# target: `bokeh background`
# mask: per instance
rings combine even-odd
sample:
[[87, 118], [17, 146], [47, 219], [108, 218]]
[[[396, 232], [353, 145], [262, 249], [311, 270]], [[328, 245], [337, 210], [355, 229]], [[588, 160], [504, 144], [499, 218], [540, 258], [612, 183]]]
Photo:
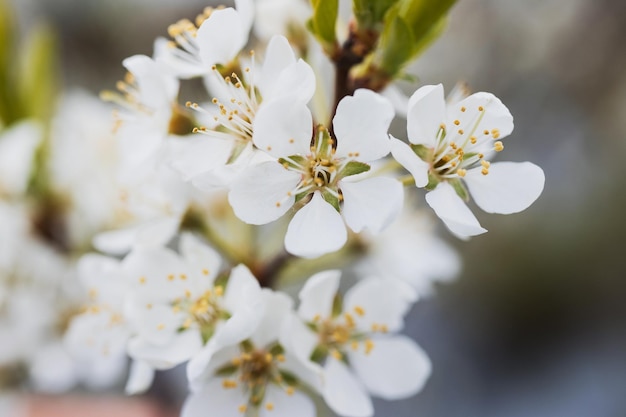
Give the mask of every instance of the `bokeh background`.
[[[452, 10], [448, 31], [409, 70], [424, 84], [443, 82], [449, 91], [459, 79], [467, 82], [473, 91], [489, 91], [501, 98], [515, 116], [516, 129], [506, 141], [506, 159], [534, 161], [546, 171], [545, 193], [529, 210], [514, 216], [479, 215], [480, 222], [491, 231], [466, 243], [450, 240], [463, 256], [464, 268], [456, 283], [439, 287], [436, 296], [418, 303], [408, 318], [406, 331], [422, 345], [432, 359], [434, 372], [424, 391], [412, 399], [391, 403], [376, 401], [376, 416], [483, 417], [626, 417], [626, 175], [626, 12], [626, 2], [619, 0], [461, 0]], [[195, 0], [15, 0], [22, 29], [45, 19], [57, 33], [64, 88], [82, 87], [94, 93], [110, 88], [124, 75], [120, 60], [136, 53], [151, 54], [154, 37], [166, 34], [167, 25], [182, 17], [194, 17], [208, 2]], [[147, 398], [157, 403], [159, 411], [178, 409], [186, 390], [175, 371], [161, 376]], [[404, 85], [409, 92], [417, 85]]]

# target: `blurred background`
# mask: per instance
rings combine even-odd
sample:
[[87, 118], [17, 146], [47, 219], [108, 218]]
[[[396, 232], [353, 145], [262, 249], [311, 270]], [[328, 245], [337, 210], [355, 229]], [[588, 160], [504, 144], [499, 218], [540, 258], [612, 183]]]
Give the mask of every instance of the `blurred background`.
[[[489, 91], [501, 98], [515, 116], [515, 132], [506, 141], [506, 159], [535, 162], [547, 173], [543, 196], [527, 211], [514, 216], [483, 215], [476, 209], [481, 222], [490, 232], [466, 243], [450, 239], [464, 258], [464, 268], [457, 282], [438, 287], [437, 295], [417, 303], [407, 319], [407, 332], [427, 351], [433, 363], [433, 374], [424, 391], [412, 399], [395, 402], [376, 401], [376, 416], [483, 417], [626, 417], [626, 221], [623, 216], [626, 205], [626, 76], [626, 2], [619, 0], [462, 0], [452, 10], [448, 31], [409, 69], [424, 84], [443, 82], [448, 91], [460, 80], [467, 82], [473, 91]], [[122, 58], [139, 53], [151, 55], [154, 37], [166, 35], [167, 26], [180, 18], [196, 16], [208, 2], [193, 0], [125, 0], [16, 0], [16, 6], [22, 31], [38, 21], [46, 21], [57, 34], [64, 88], [82, 87], [96, 94], [103, 89], [111, 89], [123, 75]], [[185, 395], [185, 386], [174, 372], [161, 376], [147, 398], [174, 415]], [[160, 415], [156, 411], [134, 411], [133, 416]], [[410, 92], [418, 85], [405, 85]]]

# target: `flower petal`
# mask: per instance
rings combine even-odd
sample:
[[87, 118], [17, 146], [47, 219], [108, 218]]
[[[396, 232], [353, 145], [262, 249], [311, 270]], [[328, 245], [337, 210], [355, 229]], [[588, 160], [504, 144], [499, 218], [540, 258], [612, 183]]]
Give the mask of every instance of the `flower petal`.
[[266, 346], [280, 338], [280, 333], [282, 328], [283, 322], [288, 316], [293, 306], [293, 300], [286, 294], [279, 292], [274, 292], [268, 289], [263, 289], [261, 295], [265, 300], [266, 309], [259, 324], [251, 338], [255, 346]]
[[186, 399], [181, 411], [181, 417], [205, 417], [209, 416], [224, 417], [240, 417], [243, 415], [239, 410], [239, 406], [249, 403], [244, 390], [240, 389], [227, 389], [222, 386], [222, 379], [216, 379], [210, 381], [204, 389], [200, 391], [192, 393]]
[[430, 167], [428, 163], [424, 161], [418, 156], [415, 153], [407, 144], [391, 136], [391, 152], [394, 159], [402, 165], [414, 177], [415, 184], [418, 188], [422, 188], [428, 184], [428, 174]]
[[323, 394], [323, 398], [331, 409], [339, 415], [349, 417], [368, 417], [373, 416], [374, 412], [371, 399], [360, 381], [353, 375], [345, 364], [329, 356], [325, 368], [325, 382]]
[[316, 412], [315, 405], [311, 399], [300, 391], [295, 391], [290, 395], [284, 390], [274, 385], [268, 385], [265, 398], [263, 403], [259, 409], [259, 417], [316, 417]]
[[207, 73], [213, 64], [227, 64], [234, 59], [245, 45], [247, 41], [247, 32], [241, 15], [234, 8], [226, 8], [213, 11], [208, 19], [206, 19], [198, 29], [196, 38], [199, 45], [199, 55], [203, 63], [207, 68]]
[[436, 85], [429, 85], [421, 87], [410, 97], [409, 102], [407, 120], [407, 130], [409, 141], [414, 144], [422, 144], [429, 147], [434, 147], [436, 144], [437, 132], [439, 131], [441, 123], [445, 122], [446, 114], [446, 109], [443, 86], [440, 84]]
[[340, 158], [355, 158], [359, 161], [366, 162], [381, 158], [388, 154], [390, 150], [389, 138], [387, 132], [394, 115], [394, 109], [390, 102], [382, 96], [369, 90], [363, 89], [357, 89], [353, 96], [346, 96], [338, 104], [336, 113], [333, 119], [333, 126], [337, 141], [336, 156]]
[[377, 277], [373, 277], [360, 281], [346, 293], [344, 301], [344, 312], [361, 311], [363, 315], [357, 314], [356, 318], [358, 327], [365, 332], [371, 332], [374, 325], [385, 325], [388, 331], [393, 332], [399, 331], [403, 326], [403, 319], [416, 298], [413, 294], [408, 295], [403, 287], [392, 280], [384, 280]]
[[544, 189], [545, 176], [541, 168], [529, 162], [516, 163], [512, 162], [499, 162], [491, 164], [488, 175], [482, 175], [479, 169], [474, 169], [467, 172], [465, 180], [472, 197], [478, 206], [485, 211], [490, 213], [509, 214], [520, 212], [529, 207], [540, 195]]
[[134, 359], [143, 361], [156, 369], [168, 369], [188, 360], [198, 353], [202, 347], [203, 343], [199, 332], [195, 330], [188, 330], [180, 333], [176, 333], [169, 343], [162, 345], [155, 345], [150, 343], [143, 339], [137, 338], [131, 339], [128, 346], [128, 353]]
[[349, 352], [350, 363], [358, 376], [371, 394], [389, 400], [395, 400], [410, 397], [421, 390], [431, 373], [431, 364], [429, 359], [422, 349], [412, 340], [404, 336], [394, 336], [394, 337], [374, 339], [374, 348], [367, 354], [362, 350]]
[[358, 233], [366, 228], [375, 234], [379, 233], [392, 222], [399, 215], [403, 205], [404, 192], [402, 184], [394, 178], [380, 177], [375, 177], [359, 181], [351, 182], [346, 180], [339, 182], [344, 199], [342, 213], [347, 224], [353, 231]]
[[253, 123], [253, 141], [258, 148], [277, 158], [290, 156], [298, 154], [305, 155], [310, 152], [310, 146], [313, 122], [311, 112], [304, 102], [294, 102], [293, 97], [286, 96], [269, 102], [263, 102], [255, 116]]
[[141, 394], [148, 390], [152, 384], [155, 373], [154, 369], [144, 361], [136, 360], [131, 363], [128, 380], [125, 387], [125, 394], [130, 395]]
[[463, 201], [449, 184], [445, 183], [441, 183], [432, 191], [426, 194], [426, 201], [453, 234], [461, 238], [479, 235], [488, 231], [481, 227], [477, 219]]
[[42, 129], [37, 123], [30, 121], [25, 121], [15, 125], [4, 131], [0, 139], [0, 189], [2, 193], [15, 194], [19, 194], [25, 192], [32, 169], [33, 160], [37, 148], [42, 139]]
[[301, 176], [296, 172], [287, 170], [277, 162], [266, 162], [252, 166], [244, 171], [232, 184], [228, 199], [236, 215], [246, 223], [259, 225], [271, 222], [282, 216], [293, 204], [296, 197], [290, 194], [301, 180]]
[[299, 294], [300, 304], [298, 310], [298, 315], [304, 320], [310, 322], [317, 316], [324, 318], [331, 316], [334, 297], [337, 293], [341, 274], [340, 270], [330, 270], [317, 273], [308, 279]]
[[294, 255], [306, 258], [313, 258], [341, 249], [347, 240], [347, 232], [342, 218], [335, 208], [324, 200], [320, 192], [315, 192], [312, 200], [297, 212], [289, 224], [285, 239], [285, 247], [288, 252]]
[[260, 75], [256, 83], [264, 99], [268, 98], [267, 93], [273, 86], [276, 82], [280, 82], [277, 75], [286, 68], [296, 62], [295, 55], [287, 39], [281, 35], [277, 35], [272, 37], [267, 45], [264, 62], [260, 72]]
[[[478, 139], [478, 146], [481, 142], [481, 138], [487, 137], [490, 141], [508, 136], [513, 131], [513, 118], [507, 107], [493, 94], [484, 92], [478, 92], [447, 108], [447, 127], [453, 126], [455, 119], [460, 122], [458, 126], [466, 132], [473, 131]], [[492, 130], [497, 129], [498, 134], [494, 136]], [[487, 136], [483, 133], [487, 131]]]
[[183, 257], [194, 273], [201, 273], [203, 277], [202, 281], [205, 287], [210, 286], [214, 278], [220, 270], [221, 262], [221, 257], [215, 250], [201, 241], [196, 237], [190, 233], [183, 233], [180, 239], [179, 246], [180, 252]]

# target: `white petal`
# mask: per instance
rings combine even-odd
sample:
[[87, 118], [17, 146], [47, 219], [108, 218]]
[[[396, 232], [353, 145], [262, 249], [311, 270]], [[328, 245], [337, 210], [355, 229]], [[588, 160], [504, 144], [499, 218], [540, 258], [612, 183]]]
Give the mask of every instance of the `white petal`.
[[529, 162], [516, 163], [512, 162], [497, 162], [490, 166], [488, 175], [482, 175], [479, 169], [474, 169], [467, 172], [465, 180], [472, 197], [478, 206], [485, 211], [491, 213], [507, 214], [516, 213], [524, 210], [532, 204], [540, 195], [544, 189], [545, 176], [541, 168]]
[[288, 252], [294, 255], [306, 258], [313, 258], [341, 249], [347, 240], [347, 232], [341, 215], [336, 211], [334, 207], [325, 201], [319, 192], [315, 192], [312, 200], [297, 212], [289, 224], [285, 239], [285, 247]]
[[115, 255], [123, 255], [129, 252], [136, 237], [138, 231], [138, 227], [131, 227], [128, 228], [103, 232], [97, 234], [93, 239], [92, 244], [98, 250], [105, 253]]
[[453, 234], [461, 238], [479, 235], [488, 231], [481, 227], [478, 221], [471, 211], [448, 183], [441, 183], [432, 191], [426, 194], [426, 201]]
[[354, 159], [364, 162], [372, 161], [383, 157], [389, 153], [390, 149], [389, 138], [387, 132], [394, 115], [394, 111], [390, 102], [382, 96], [369, 90], [361, 89], [355, 91], [354, 96], [346, 96], [339, 102], [336, 113], [333, 119], [333, 127], [337, 140], [336, 157], [350, 157], [349, 154], [355, 154]]
[[203, 63], [207, 68], [207, 73], [213, 64], [227, 64], [236, 57], [246, 43], [247, 39], [244, 23], [240, 14], [233, 8], [227, 8], [213, 11], [210, 17], [204, 21], [197, 31], [197, 39], [200, 49], [199, 54]]
[[368, 394], [362, 384], [350, 371], [345, 364], [329, 356], [325, 368], [325, 383], [323, 397], [330, 408], [339, 415], [347, 417], [366, 417], [373, 416], [374, 412], [372, 403]]
[[407, 118], [409, 97], [403, 92], [401, 88], [394, 84], [390, 84], [380, 93], [389, 100], [392, 104], [394, 108], [397, 115], [401, 117]]
[[276, 81], [262, 92], [264, 100], [271, 100], [282, 97], [289, 97], [295, 101], [300, 101], [306, 103], [311, 99], [315, 91], [316, 83], [315, 74], [311, 66], [300, 58], [298, 61], [282, 70], [280, 73], [274, 75]]
[[407, 118], [407, 130], [409, 141], [414, 144], [422, 144], [433, 148], [436, 144], [436, 139], [441, 123], [445, 123], [446, 113], [446, 109], [443, 86], [440, 84], [423, 86], [419, 89], [410, 97]]
[[304, 320], [310, 322], [317, 316], [323, 318], [327, 318], [331, 316], [334, 297], [337, 293], [341, 274], [340, 270], [330, 270], [317, 273], [308, 279], [299, 294], [300, 304], [298, 310], [298, 315]]
[[348, 226], [355, 232], [359, 233], [366, 228], [375, 234], [379, 233], [393, 221], [401, 211], [403, 204], [404, 193], [402, 184], [394, 178], [380, 177], [375, 177], [356, 182], [341, 181], [340, 186], [344, 199], [342, 213]]
[[153, 56], [155, 61], [160, 65], [170, 74], [181, 79], [187, 79], [199, 76], [206, 72], [206, 68], [200, 65], [196, 60], [192, 61], [180, 58], [174, 53], [176, 48], [172, 48], [169, 40], [159, 36], [154, 43], [154, 51]]
[[310, 153], [310, 146], [313, 122], [311, 112], [304, 102], [294, 102], [293, 97], [284, 97], [268, 102], [264, 101], [255, 116], [253, 123], [253, 141], [258, 148], [277, 158], [290, 156], [298, 154], [303, 155]]
[[389, 400], [395, 400], [409, 397], [414, 395], [422, 389], [431, 372], [431, 363], [424, 351], [412, 340], [404, 336], [394, 336], [387, 338], [374, 339], [374, 347], [367, 355], [361, 350], [349, 353], [350, 363], [361, 380], [371, 394]]
[[128, 380], [125, 389], [125, 394], [130, 395], [141, 394], [148, 390], [152, 384], [155, 372], [153, 368], [143, 361], [135, 360], [131, 365]]
[[193, 330], [189, 330], [175, 334], [168, 344], [162, 345], [156, 345], [149, 343], [143, 339], [135, 338], [131, 339], [128, 346], [128, 353], [133, 359], [142, 360], [155, 369], [168, 369], [184, 362], [185, 362], [199, 352], [203, 344], [199, 331]]
[[261, 288], [256, 278], [246, 266], [241, 264], [232, 269], [226, 288], [224, 295], [224, 305], [232, 313], [240, 308], [247, 306], [248, 303], [241, 299], [245, 296], [256, 299], [261, 297]]
[[178, 93], [179, 83], [175, 78], [164, 72], [162, 67], [157, 64], [152, 58], [144, 55], [134, 55], [123, 60], [123, 65], [135, 78], [140, 96], [141, 103], [153, 108], [171, 111], [170, 107]]
[[[287, 394], [286, 391], [274, 385], [268, 385], [264, 400], [259, 409], [259, 417], [316, 417], [316, 411], [314, 403], [308, 396], [297, 390], [291, 395]], [[269, 403], [273, 407], [269, 411], [266, 406]]]
[[40, 126], [36, 122], [26, 121], [15, 125], [4, 131], [0, 139], [0, 193], [18, 194], [23, 193], [26, 189], [33, 164], [33, 159], [37, 148], [42, 139], [42, 131]]
[[[489, 138], [489, 142], [495, 138], [483, 133], [486, 129], [490, 134], [493, 129], [497, 129], [499, 133], [498, 139], [508, 136], [513, 131], [513, 118], [507, 107], [493, 94], [484, 92], [477, 92], [455, 104], [448, 107], [447, 123], [448, 129], [456, 119], [461, 123], [457, 126], [467, 132], [474, 130], [480, 146], [481, 138], [485, 137]], [[479, 110], [482, 106], [483, 111]], [[462, 111], [463, 107], [466, 111]]]
[[278, 35], [272, 37], [267, 45], [264, 62], [260, 72], [259, 80], [256, 83], [264, 99], [267, 99], [267, 92], [277, 81], [279, 82], [277, 75], [290, 65], [296, 62], [295, 55], [287, 39], [283, 35]]
[[204, 243], [190, 233], [184, 233], [181, 237], [179, 247], [181, 254], [193, 270], [193, 272], [200, 272], [203, 276], [203, 281], [207, 287], [212, 284], [213, 279], [219, 271], [221, 263], [221, 257], [215, 250]]
[[363, 316], [356, 315], [357, 323], [358, 327], [366, 332], [371, 331], [372, 325], [386, 325], [389, 332], [395, 332], [400, 330], [403, 326], [403, 319], [415, 299], [414, 295], [408, 296], [403, 287], [397, 284], [392, 280], [386, 280], [375, 277], [360, 281], [346, 293], [344, 301], [344, 311], [351, 312], [361, 308], [364, 312]]
[[183, 175], [183, 179], [187, 181], [205, 172], [209, 172], [225, 165], [232, 152], [233, 146], [231, 142], [218, 138], [214, 138], [203, 134], [177, 141], [182, 142], [179, 147], [177, 153], [173, 156], [172, 165], [175, 169]]
[[181, 413], [181, 417], [206, 417], [210, 416], [221, 417], [242, 417], [242, 413], [238, 411], [239, 406], [249, 403], [244, 390], [238, 388], [234, 389], [227, 389], [222, 386], [222, 380], [216, 378], [211, 381], [203, 390], [190, 394], [185, 401]]
[[287, 170], [277, 162], [265, 162], [251, 167], [245, 170], [238, 179], [233, 182], [228, 198], [231, 205], [237, 217], [249, 224], [266, 224], [279, 218], [292, 206], [296, 197], [290, 194], [301, 180], [301, 175], [296, 172]]
[[415, 185], [419, 188], [426, 186], [428, 183], [428, 174], [430, 167], [428, 163], [424, 161], [418, 156], [415, 153], [407, 144], [391, 136], [391, 153], [395, 160], [401, 164], [404, 168], [408, 170], [415, 180]]
[[263, 317], [251, 338], [255, 346], [266, 346], [279, 339], [280, 333], [282, 328], [283, 322], [288, 316], [293, 306], [293, 300], [286, 294], [272, 291], [268, 289], [263, 289], [261, 295], [265, 300], [266, 308]]

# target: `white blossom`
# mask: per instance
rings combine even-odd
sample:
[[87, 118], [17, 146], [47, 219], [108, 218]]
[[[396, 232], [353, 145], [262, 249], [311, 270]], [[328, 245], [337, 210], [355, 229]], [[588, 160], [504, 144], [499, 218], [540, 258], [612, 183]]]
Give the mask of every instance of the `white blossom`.
[[426, 196], [427, 202], [455, 235], [462, 237], [474, 236], [485, 232], [464, 202], [471, 195], [478, 206], [489, 213], [511, 214], [524, 210], [536, 200], [543, 190], [544, 176], [542, 169], [529, 162], [516, 163], [510, 162], [489, 162], [494, 153], [502, 151], [504, 147], [500, 140], [513, 131], [513, 119], [509, 111], [498, 98], [489, 93], [476, 93], [458, 102], [446, 105], [442, 85], [420, 87], [410, 98], [407, 120], [407, 129], [410, 146], [399, 140], [392, 138], [392, 154], [414, 177], [416, 186], [432, 190]]

